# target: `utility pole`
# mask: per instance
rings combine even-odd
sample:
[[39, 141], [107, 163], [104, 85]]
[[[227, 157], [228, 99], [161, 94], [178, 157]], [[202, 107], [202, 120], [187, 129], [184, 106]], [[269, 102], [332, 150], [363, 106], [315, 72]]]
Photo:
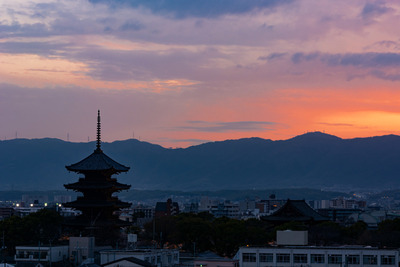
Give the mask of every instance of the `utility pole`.
[[52, 267], [52, 256], [51, 258], [52, 254], [52, 248], [51, 239], [49, 239], [50, 248], [49, 252], [49, 256], [47, 257], [49, 257], [49, 261], [50, 267]]
[[156, 244], [155, 239], [155, 219], [153, 216], [153, 238], [152, 238], [156, 249], [156, 247], [155, 242]]
[[6, 267], [5, 254], [5, 232], [3, 229], [2, 242], [2, 250], [4, 267]]

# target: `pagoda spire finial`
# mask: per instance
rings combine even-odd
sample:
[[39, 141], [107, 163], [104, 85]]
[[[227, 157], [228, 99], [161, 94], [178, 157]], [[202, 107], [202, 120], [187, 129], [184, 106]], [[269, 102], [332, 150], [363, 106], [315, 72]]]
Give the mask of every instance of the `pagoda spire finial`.
[[100, 114], [100, 110], [98, 110], [97, 123], [97, 138], [96, 151], [101, 151], [101, 123]]

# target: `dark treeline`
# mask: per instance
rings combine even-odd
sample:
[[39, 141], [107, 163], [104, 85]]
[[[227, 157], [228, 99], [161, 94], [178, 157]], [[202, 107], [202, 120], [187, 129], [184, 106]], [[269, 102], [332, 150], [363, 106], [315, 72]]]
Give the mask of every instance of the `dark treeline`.
[[308, 230], [309, 234], [309, 244], [319, 246], [326, 245], [366, 245], [380, 247], [400, 247], [400, 219], [390, 220], [386, 220], [379, 224], [378, 229], [368, 229], [367, 225], [363, 222], [357, 222], [349, 226], [342, 226], [333, 222], [324, 222], [316, 224], [307, 225], [302, 223], [292, 222], [276, 226], [261, 220], [254, 219], [244, 220], [229, 219], [225, 217], [221, 218], [215, 218], [211, 215], [207, 213], [194, 214], [184, 213], [176, 216], [157, 219], [154, 224], [150, 223], [145, 226], [145, 231], [139, 232], [139, 239], [144, 240], [150, 240], [154, 237], [160, 246], [167, 245], [179, 245], [184, 251], [188, 251], [194, 253], [194, 248], [198, 252], [210, 250], [222, 256], [231, 257], [235, 254], [240, 246], [265, 246], [270, 244], [276, 240], [276, 230]]
[[62, 229], [63, 217], [53, 210], [43, 209], [35, 213], [32, 213], [24, 217], [13, 216], [4, 220], [0, 221], [0, 228], [1, 240], [5, 247], [5, 256], [12, 257], [15, 253], [15, 246], [26, 245], [31, 245], [38, 246], [40, 240], [40, 244], [55, 245], [62, 243], [62, 236], [63, 234]]
[[[272, 225], [264, 221], [255, 219], [243, 220], [230, 219], [225, 217], [217, 219], [208, 213], [191, 214], [186, 212], [176, 216], [160, 218], [146, 225], [142, 230], [133, 226], [120, 234], [124, 236], [129, 232], [138, 234], [139, 246], [175, 247], [190, 253], [199, 253], [205, 251], [212, 251], [222, 256], [229, 257], [234, 256], [240, 246], [265, 246], [276, 240], [276, 230], [309, 230], [309, 245], [367, 245], [379, 247], [400, 247], [400, 219], [382, 221], [376, 230], [368, 229], [366, 223], [358, 222], [350, 226], [341, 226], [333, 222], [325, 222], [317, 224], [308, 225], [292, 222], [277, 226]], [[9, 258], [15, 254], [15, 246], [22, 245], [38, 245], [40, 240], [42, 245], [56, 245], [65, 242], [66, 230], [63, 226], [63, 218], [55, 211], [44, 209], [22, 218], [14, 216], [0, 222], [0, 234], [4, 234], [4, 244]], [[121, 248], [126, 240], [122, 236], [120, 242]]]

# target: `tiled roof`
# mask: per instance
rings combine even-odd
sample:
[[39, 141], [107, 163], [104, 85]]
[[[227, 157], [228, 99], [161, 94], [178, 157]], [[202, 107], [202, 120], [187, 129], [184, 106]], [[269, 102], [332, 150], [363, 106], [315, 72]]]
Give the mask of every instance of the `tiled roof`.
[[271, 221], [327, 221], [330, 219], [322, 215], [317, 212], [313, 209], [303, 200], [292, 200], [288, 199], [286, 203], [279, 209], [271, 215], [263, 217], [264, 220]]
[[128, 261], [132, 263], [146, 267], [153, 267], [156, 265], [153, 265], [150, 263], [146, 261], [144, 261], [134, 257], [126, 257], [128, 258], [123, 258], [110, 262], [107, 263], [102, 265], [104, 267], [109, 265], [113, 265], [115, 263], [124, 261]]
[[113, 170], [116, 172], [127, 172], [130, 168], [118, 163], [103, 153], [101, 149], [96, 149], [93, 153], [84, 159], [77, 163], [65, 167], [70, 171], [79, 172], [96, 171], [109, 170]]

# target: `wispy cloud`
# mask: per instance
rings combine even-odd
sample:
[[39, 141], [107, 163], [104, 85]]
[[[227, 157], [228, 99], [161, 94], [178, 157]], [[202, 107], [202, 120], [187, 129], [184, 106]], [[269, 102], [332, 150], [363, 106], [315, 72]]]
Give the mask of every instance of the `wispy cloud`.
[[264, 60], [269, 61], [277, 59], [280, 59], [286, 56], [288, 54], [286, 53], [272, 53], [267, 56], [262, 56], [258, 57], [258, 60]]
[[42, 42], [16, 42], [10, 41], [8, 42], [4, 42], [0, 43], [0, 53], [17, 54], [33, 54], [43, 56], [60, 55], [60, 51], [66, 51], [71, 44], [67, 43]]
[[310, 53], [304, 53], [300, 52], [292, 55], [291, 59], [293, 63], [298, 64], [304, 62], [317, 60], [331, 66], [355, 66], [364, 68], [379, 67], [385, 67], [400, 66], [400, 53], [374, 53], [376, 52], [361, 53], [332, 54], [316, 52]]
[[343, 127], [341, 126], [348, 127], [354, 127], [354, 125], [353, 124], [343, 123], [332, 123], [320, 122], [317, 124], [331, 126], [337, 127], [338, 126]]
[[379, 79], [385, 80], [396, 81], [400, 80], [400, 72], [397, 70], [400, 65], [400, 53], [386, 52], [379, 53], [379, 52], [356, 53], [334, 54], [316, 52], [308, 53], [299, 52], [294, 54], [290, 57], [293, 64], [300, 64], [308, 62], [319, 62], [329, 67], [355, 67], [359, 70], [367, 70], [363, 73], [353, 73], [349, 72], [347, 76], [349, 81], [355, 78], [360, 78], [368, 76], [372, 76]]
[[275, 122], [261, 121], [245, 121], [223, 122], [217, 122], [195, 121], [186, 121], [188, 125], [175, 127], [177, 128], [175, 129], [186, 130], [204, 132], [220, 132], [243, 131], [262, 131], [273, 130], [272, 126], [277, 124]]

